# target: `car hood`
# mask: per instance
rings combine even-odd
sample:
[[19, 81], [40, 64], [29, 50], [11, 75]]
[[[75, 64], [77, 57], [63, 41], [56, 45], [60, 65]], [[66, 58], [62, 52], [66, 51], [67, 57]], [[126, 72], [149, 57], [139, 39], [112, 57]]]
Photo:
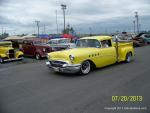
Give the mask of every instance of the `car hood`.
[[98, 48], [74, 48], [72, 49], [64, 50], [62, 51], [52, 52], [48, 54], [49, 58], [49, 60], [65, 60], [69, 61], [69, 55], [73, 55], [76, 59], [77, 58], [84, 56], [87, 56], [88, 58], [89, 54], [96, 53], [94, 52], [98, 50]]
[[0, 49], [2, 52], [6, 52], [14, 48], [10, 47], [0, 47]]

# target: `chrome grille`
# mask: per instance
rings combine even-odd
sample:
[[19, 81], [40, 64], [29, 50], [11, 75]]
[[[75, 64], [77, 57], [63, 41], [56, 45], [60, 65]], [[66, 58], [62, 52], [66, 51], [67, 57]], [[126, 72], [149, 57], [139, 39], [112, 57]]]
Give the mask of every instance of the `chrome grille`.
[[61, 67], [65, 64], [68, 64], [66, 62], [60, 61], [50, 61], [51, 65], [55, 67]]
[[8, 52], [9, 55], [9, 58], [14, 58], [14, 50], [9, 50], [9, 54]]

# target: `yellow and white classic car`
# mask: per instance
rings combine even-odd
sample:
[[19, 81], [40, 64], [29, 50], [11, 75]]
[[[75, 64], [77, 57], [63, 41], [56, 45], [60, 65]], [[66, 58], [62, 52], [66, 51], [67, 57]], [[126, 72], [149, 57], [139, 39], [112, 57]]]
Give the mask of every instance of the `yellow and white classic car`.
[[48, 53], [48, 60], [46, 63], [46, 64], [48, 67], [56, 72], [75, 73], [79, 72], [82, 74], [87, 74], [94, 68], [98, 68], [113, 64], [117, 62], [126, 61], [126, 62], [130, 62], [132, 59], [134, 55], [133, 43], [131, 42], [118, 42], [116, 37], [116, 41], [114, 43], [111, 36], [93, 36], [91, 37], [84, 37], [77, 41], [77, 48], [61, 51], [54, 52]]
[[12, 47], [12, 43], [7, 41], [1, 41], [0, 44], [0, 63], [2, 63], [6, 61], [19, 60], [23, 59], [23, 52], [18, 50], [16, 50]]

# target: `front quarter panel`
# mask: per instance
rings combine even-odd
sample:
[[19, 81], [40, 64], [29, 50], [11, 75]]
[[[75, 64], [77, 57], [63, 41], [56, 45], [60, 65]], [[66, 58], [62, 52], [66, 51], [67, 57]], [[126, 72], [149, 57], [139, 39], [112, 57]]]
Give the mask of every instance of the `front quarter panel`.
[[0, 54], [0, 58], [4, 58], [8, 56], [5, 54]]
[[22, 51], [18, 51], [15, 53], [15, 57], [18, 58], [19, 58], [19, 57], [24, 55]]

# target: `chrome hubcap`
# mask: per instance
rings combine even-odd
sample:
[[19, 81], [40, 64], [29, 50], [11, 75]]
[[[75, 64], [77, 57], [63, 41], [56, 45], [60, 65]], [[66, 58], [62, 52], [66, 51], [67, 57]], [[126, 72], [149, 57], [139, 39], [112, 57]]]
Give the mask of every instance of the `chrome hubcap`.
[[36, 59], [39, 59], [40, 58], [39, 54], [36, 54]]
[[3, 63], [3, 59], [1, 57], [0, 59], [0, 63]]
[[131, 60], [131, 54], [128, 54], [127, 58], [127, 62], [130, 62]]
[[89, 73], [90, 71], [90, 65], [89, 61], [86, 61], [82, 64], [81, 69], [82, 73], [85, 74]]

